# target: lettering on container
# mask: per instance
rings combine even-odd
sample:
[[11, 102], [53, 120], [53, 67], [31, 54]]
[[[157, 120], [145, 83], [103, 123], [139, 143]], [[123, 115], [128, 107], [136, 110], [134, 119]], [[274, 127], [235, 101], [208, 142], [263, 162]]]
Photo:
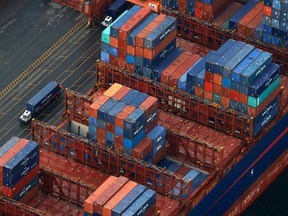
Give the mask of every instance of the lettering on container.
[[156, 116], [156, 112], [155, 112], [151, 115], [150, 115], [146, 122], [148, 123]]
[[31, 187], [31, 185], [30, 185], [25, 188], [24, 189], [20, 194], [20, 196], [21, 196], [26, 193], [27, 193], [27, 192]]
[[158, 143], [162, 138], [162, 136], [160, 136], [157, 140]]
[[146, 204], [146, 205], [141, 208], [141, 210], [136, 214], [139, 215], [140, 215], [145, 212], [148, 206], [148, 204]]
[[270, 115], [266, 118], [265, 119], [261, 124], [261, 126], [265, 125], [272, 117], [272, 115]]
[[170, 32], [172, 32], [172, 29], [173, 31], [175, 27], [173, 25], [173, 28], [166, 30], [168, 31], [163, 32], [159, 39], [161, 40], [167, 37]]
[[259, 72], [260, 73], [265, 69], [266, 65], [263, 65], [256, 73], [255, 75], [258, 76]]
[[272, 78], [270, 78], [266, 84], [264, 85], [268, 87], [268, 85], [269, 87], [272, 81]]
[[161, 147], [161, 145], [159, 145], [156, 150], [157, 152]]
[[135, 136], [143, 127], [143, 125], [141, 125], [134, 133]]
[[271, 105], [270, 106], [265, 108], [265, 110], [261, 116], [264, 116], [272, 109], [277, 105], [277, 101], [275, 104]]

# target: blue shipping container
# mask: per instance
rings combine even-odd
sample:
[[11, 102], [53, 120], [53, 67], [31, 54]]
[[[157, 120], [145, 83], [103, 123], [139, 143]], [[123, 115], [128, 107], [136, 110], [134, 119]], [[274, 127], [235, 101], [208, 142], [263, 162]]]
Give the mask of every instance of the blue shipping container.
[[127, 106], [124, 102], [120, 101], [113, 107], [113, 108], [109, 110], [106, 116], [106, 122], [108, 122], [112, 124], [114, 124], [115, 120], [115, 118], [118, 114], [119, 113]]
[[106, 121], [106, 119], [107, 113], [119, 102], [116, 99], [112, 98], [110, 98], [107, 102], [102, 105], [98, 110], [98, 119], [101, 120]]
[[25, 186], [13, 197], [13, 200], [18, 201], [22, 198], [32, 189], [39, 184], [39, 177], [38, 175], [36, 176]]
[[101, 61], [103, 61], [107, 63], [109, 63], [110, 62], [110, 58], [109, 54], [105, 52], [101, 52]]
[[140, 92], [139, 91], [139, 95], [137, 95], [137, 96], [131, 103], [132, 106], [137, 107], [143, 103], [148, 97], [148, 95], [144, 93]]
[[158, 151], [160, 149], [165, 145], [166, 135], [166, 131], [165, 127], [163, 127], [159, 125], [156, 125], [147, 135], [147, 137], [153, 140], [153, 155], [155, 155]]
[[130, 105], [132, 102], [140, 93], [139, 91], [132, 89], [120, 100], [126, 104]]
[[139, 132], [140, 129], [144, 127], [144, 120], [145, 112], [142, 110], [138, 108], [136, 108], [124, 121], [124, 128], [125, 130], [130, 131], [135, 135]]
[[20, 139], [17, 137], [14, 136], [8, 140], [2, 147], [1, 145], [0, 152], [0, 157], [1, 157], [11, 149]]

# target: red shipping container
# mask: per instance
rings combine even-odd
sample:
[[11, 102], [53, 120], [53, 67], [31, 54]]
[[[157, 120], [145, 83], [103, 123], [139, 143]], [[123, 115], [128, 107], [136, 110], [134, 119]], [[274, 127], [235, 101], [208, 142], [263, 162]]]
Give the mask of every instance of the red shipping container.
[[144, 48], [143, 55], [143, 57], [148, 59], [152, 59], [160, 53], [166, 47], [173, 41], [176, 37], [177, 32], [176, 29], [175, 29], [153, 49], [150, 49]]
[[178, 0], [178, 11], [182, 13], [182, 12], [185, 13], [186, 11], [187, 3], [186, 5], [186, 0]]
[[118, 37], [122, 39], [126, 39], [129, 33], [141, 23], [152, 11], [148, 8], [144, 7], [142, 7], [139, 11], [130, 18], [125, 24], [121, 26], [119, 30]]
[[205, 71], [205, 81], [212, 83], [213, 81], [213, 73], [211, 72]]
[[129, 116], [135, 109], [136, 108], [130, 105], [127, 105], [115, 118], [115, 126], [117, 126], [123, 128], [124, 128], [124, 121], [128, 115]]
[[126, 86], [122, 86], [122, 88], [116, 93], [112, 96], [113, 98], [120, 101], [120, 100], [132, 89]]
[[126, 68], [129, 72], [133, 74], [134, 72], [135, 74], [135, 69], [133, 64], [128, 64], [127, 62], [126, 67]]
[[210, 82], [204, 81], [204, 90], [207, 91], [211, 92], [212, 94], [213, 88], [212, 82]]
[[222, 85], [222, 76], [217, 74], [213, 74], [213, 83], [220, 85]]
[[159, 149], [156, 154], [156, 155], [153, 156], [152, 160], [152, 164], [158, 164], [165, 156], [165, 147], [164, 147], [160, 149]]
[[127, 64], [126, 59], [126, 54], [125, 57], [119, 57], [117, 61], [118, 63], [116, 64], [120, 67], [121, 67], [125, 68]]
[[194, 92], [195, 95], [202, 98], [204, 97], [204, 91], [201, 87], [197, 86], [196, 85]]
[[215, 0], [212, 5], [208, 4], [204, 4], [203, 11], [210, 15], [210, 21], [213, 21], [214, 17], [216, 17], [223, 13], [223, 11], [233, 2], [230, 0]]
[[136, 158], [141, 159], [145, 158], [145, 156], [153, 150], [153, 140], [150, 139], [146, 137], [139, 142], [141, 143], [139, 143], [134, 147], [132, 151], [132, 155]]
[[200, 19], [203, 19], [204, 17], [203, 10], [202, 10], [199, 8], [195, 8], [194, 15], [196, 17]]
[[166, 19], [166, 16], [162, 14], [161, 14], [155, 18], [152, 22], [150, 22], [148, 26], [147, 26], [139, 33], [138, 34], [135, 39], [136, 45], [136, 46], [143, 47], [144, 47], [144, 40], [148, 34], [150, 34], [160, 23]]
[[118, 49], [118, 61], [120, 57], [121, 58], [125, 59], [126, 62], [126, 50], [124, 49]]
[[281, 86], [280, 86], [274, 90], [260, 105], [256, 108], [255, 108], [248, 106], [248, 114], [251, 116], [255, 117], [261, 113], [276, 97], [278, 97], [280, 92]]
[[232, 99], [239, 102], [239, 92], [232, 89], [230, 89], [230, 99]]
[[143, 216], [149, 216], [156, 215], [156, 203], [154, 204], [147, 209], [143, 214]]
[[219, 94], [226, 97], [230, 97], [230, 89], [222, 86], [221, 89], [221, 94]]
[[[100, 193], [100, 195], [98, 195], [97, 189], [93, 194], [95, 195], [98, 196], [94, 201], [93, 206], [93, 212], [96, 213], [101, 214], [102, 210], [104, 206], [111, 197], [113, 197], [129, 180], [128, 178], [121, 176], [108, 188], [107, 188], [105, 192], [104, 193]], [[106, 182], [102, 183], [105, 184], [105, 183]]]
[[123, 86], [123, 85], [116, 83], [115, 83], [107, 89], [103, 94], [104, 95], [109, 97], [113, 97]]
[[132, 45], [127, 45], [126, 48], [127, 54], [132, 55], [130, 56], [135, 56], [135, 47], [131, 46]]
[[125, 54], [126, 52], [126, 40], [121, 38], [118, 38], [118, 57], [119, 55], [119, 50], [125, 50]]
[[270, 6], [264, 5], [263, 7], [263, 11], [264, 15], [271, 17], [272, 15], [272, 8]]
[[247, 26], [246, 30], [246, 34], [252, 37], [254, 36], [254, 31], [257, 26], [262, 22], [263, 16], [263, 11], [261, 11]]
[[95, 118], [98, 118], [98, 111], [101, 106], [108, 101], [110, 97], [103, 95], [102, 95], [97, 99], [99, 100], [94, 101], [89, 108], [89, 115]]
[[87, 212], [91, 214], [93, 213], [93, 203], [96, 198], [102, 195], [102, 193], [106, 193], [104, 192], [119, 178], [112, 176], [111, 176], [99, 187], [85, 200], [84, 207], [84, 211]]
[[117, 151], [122, 152], [123, 152], [123, 137], [116, 134], [114, 136], [114, 146]]
[[12, 148], [1, 157], [0, 158], [0, 186], [3, 185], [3, 168], [7, 162], [13, 158], [21, 149], [27, 145], [29, 141], [25, 139], [20, 139]]
[[144, 48], [142, 47], [136, 46], [135, 49], [135, 55], [138, 56], [143, 57], [144, 55]]
[[221, 104], [226, 107], [230, 107], [230, 98], [223, 96], [221, 98]]
[[181, 55], [168, 66], [161, 74], [161, 82], [167, 85], [168, 85], [169, 77], [172, 74], [180, 67], [181, 67], [192, 54], [191, 52], [185, 51], [181, 54]]
[[213, 84], [212, 89], [214, 93], [221, 95], [221, 91], [222, 89], [221, 85], [215, 84]]
[[114, 128], [116, 127], [112, 124], [108, 122], [106, 122], [106, 129], [109, 133], [110, 132], [114, 133]]
[[194, 54], [188, 58], [184, 64], [175, 71], [169, 76], [169, 81], [168, 83], [170, 86], [177, 87], [178, 83], [178, 81], [183, 74], [199, 60], [202, 57], [196, 54]]
[[220, 26], [227, 20], [237, 11], [239, 10], [242, 5], [240, 3], [236, 2], [232, 2], [232, 4], [220, 15], [219, 15], [213, 23], [214, 25], [219, 26]]
[[2, 194], [7, 197], [11, 198], [13, 197], [25, 186], [37, 175], [38, 175], [39, 171], [39, 165], [37, 165], [22, 178], [15, 186], [11, 188], [6, 186], [3, 186], [1, 189], [1, 194]]
[[99, 143], [100, 141], [102, 146], [107, 145], [105, 144], [106, 138], [106, 131], [105, 130], [98, 127], [97, 130], [97, 138]]
[[110, 36], [110, 46], [117, 48], [118, 48], [118, 38], [116, 38], [112, 36]]
[[263, 2], [261, 1], [252, 9], [238, 22], [237, 27], [237, 31], [241, 34], [245, 35], [246, 31], [246, 27], [257, 15], [259, 13], [262, 11], [263, 11]]
[[[113, 56], [114, 55], [109, 55], [110, 61], [108, 61], [112, 64], [116, 64], [117, 63], [117, 57]], [[116, 66], [117, 66], [118, 65], [116, 65]]]
[[145, 116], [147, 117], [152, 114], [159, 105], [159, 102], [157, 98], [150, 96], [141, 104], [140, 104], [138, 108], [143, 110], [144, 112], [145, 110]]
[[198, 8], [203, 10], [204, 9], [204, 5], [203, 1], [199, 0], [196, 0], [195, 3], [195, 8]]
[[153, 120], [146, 125], [145, 130], [146, 135], [148, 133], [153, 129], [155, 129], [153, 128], [157, 125], [158, 119], [159, 118], [154, 118], [154, 120]]
[[244, 103], [242, 104], [247, 104], [248, 102], [248, 96], [246, 94], [240, 93], [239, 94], [239, 102]]
[[132, 181], [130, 181], [122, 187], [109, 201], [105, 204], [102, 211], [102, 215], [107, 216], [111, 216], [112, 214], [112, 209], [121, 201], [126, 197], [128, 193], [132, 191], [137, 185], [137, 183]]
[[39, 184], [36, 185], [25, 195], [18, 201], [21, 203], [26, 204], [39, 193]]
[[209, 92], [204, 90], [204, 99], [211, 101], [212, 101], [212, 92]]

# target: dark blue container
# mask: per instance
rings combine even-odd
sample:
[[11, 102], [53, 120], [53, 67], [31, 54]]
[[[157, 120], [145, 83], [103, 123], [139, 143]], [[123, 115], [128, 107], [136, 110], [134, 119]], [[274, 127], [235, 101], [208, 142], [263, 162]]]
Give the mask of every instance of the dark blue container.
[[197, 74], [195, 82], [196, 86], [201, 87], [203, 90], [204, 88], [204, 84], [205, 74], [205, 70], [204, 69], [198, 74]]
[[[135, 146], [145, 137], [145, 131], [143, 127], [137, 134], [134, 138], [130, 139], [131, 138], [125, 138], [124, 136], [123, 142], [123, 144], [124, 152], [129, 155], [132, 155], [132, 151]], [[124, 130], [124, 134], [125, 136], [125, 128]]]
[[145, 112], [142, 110], [138, 108], [136, 108], [124, 121], [124, 129], [128, 131], [131, 131], [135, 136], [144, 126], [144, 120]]
[[259, 2], [258, 0], [250, 0], [249, 2], [244, 5], [236, 12], [235, 13], [229, 20], [229, 28], [230, 30], [234, 30], [237, 29], [237, 25], [240, 20], [250, 11], [251, 11], [251, 9], [255, 7]]
[[160, 23], [150, 34], [148, 34], [144, 40], [144, 47], [148, 49], [153, 49], [158, 45], [175, 29], [176, 29], [176, 18], [172, 17], [173, 16], [168, 16], [165, 20]]
[[95, 117], [89, 116], [89, 127], [90, 125], [97, 126], [97, 119]]
[[20, 139], [17, 137], [14, 136], [8, 140], [0, 149], [0, 157], [1, 157], [11, 149]]
[[249, 96], [256, 97], [260, 96], [260, 94], [264, 92], [266, 88], [267, 88], [280, 76], [281, 72], [281, 70], [280, 65], [272, 63], [257, 79], [256, 79], [253, 81], [251, 85], [249, 85], [248, 92]]
[[272, 35], [271, 39], [271, 43], [275, 45], [276, 46], [280, 47], [281, 43], [280, 42], [280, 38], [277, 36]]
[[246, 56], [253, 51], [255, 47], [249, 44], [246, 44], [233, 58], [224, 65], [223, 72], [222, 72], [224, 77], [231, 78], [232, 76], [232, 72], [235, 67], [240, 63], [241, 63]]
[[121, 200], [112, 210], [112, 216], [121, 216], [126, 209], [144, 192], [147, 188], [148, 187], [138, 184], [132, 191], [128, 193], [126, 197]]
[[214, 65], [218, 63], [219, 59], [223, 56], [221, 55], [219, 55], [216, 51], [205, 63], [205, 70], [209, 72], [215, 72]]
[[148, 97], [148, 95], [144, 93], [140, 92], [139, 94], [131, 103], [132, 106], [137, 107], [143, 103]]
[[272, 35], [272, 27], [264, 24], [263, 27], [263, 33], [266, 33], [270, 35], [271, 33]]
[[278, 36], [279, 34], [279, 32], [280, 30], [276, 28], [273, 27], [271, 28], [272, 32], [271, 34], [275, 36]]
[[232, 81], [231, 82], [231, 89], [238, 91], [239, 91], [240, 87], [240, 84], [236, 82]]
[[280, 25], [280, 23], [278, 19], [276, 19], [272, 18], [271, 24], [271, 28], [272, 27], [279, 29]]
[[249, 87], [245, 85], [241, 85], [240, 83], [240, 90], [239, 91], [243, 94], [248, 95], [248, 89]]
[[114, 142], [114, 133], [107, 131], [106, 132], [106, 140], [108, 140], [112, 142]]
[[110, 109], [106, 116], [106, 122], [108, 122], [112, 124], [114, 124], [115, 120], [115, 118], [127, 105], [123, 102], [119, 101], [112, 109]]
[[215, 51], [210, 51], [208, 54], [199, 60], [191, 67], [186, 71], [187, 75], [187, 83], [189, 83], [193, 85], [195, 85], [196, 76], [204, 69], [205, 69], [206, 61], [208, 61], [215, 53]]
[[274, 109], [274, 108], [279, 106], [279, 96], [277, 96], [263, 111], [254, 118], [254, 126], [258, 125], [262, 120], [264, 118], [268, 115], [269, 115], [270, 110]]
[[281, 1], [279, 0], [272, 0], [272, 6], [273, 10], [274, 8], [280, 11], [281, 9]]
[[142, 67], [144, 63], [144, 61], [143, 57], [137, 56], [135, 56], [134, 59], [134, 64], [138, 66], [141, 66]]
[[94, 141], [96, 141], [97, 135], [97, 130], [96, 126], [89, 126], [89, 131], [88, 129], [89, 132], [88, 139]]
[[13, 200], [18, 201], [22, 198], [32, 189], [37, 185], [39, 184], [39, 177], [38, 175], [36, 176], [26, 185], [13, 197]]
[[264, 5], [272, 7], [272, 1], [274, 0], [264, 0]]
[[[280, 10], [279, 10], [275, 8], [273, 8], [272, 13], [272, 21], [273, 23], [273, 19], [279, 20], [280, 18]], [[278, 2], [280, 2], [279, 0]]]
[[129, 64], [134, 64], [134, 56], [127, 54], [126, 57], [126, 62]]
[[129, 104], [129, 106], [134, 99], [135, 98], [139, 95], [140, 92], [136, 90], [132, 89], [120, 100], [126, 104]]
[[267, 26], [271, 26], [271, 22], [272, 18], [268, 16], [264, 15], [263, 14], [263, 18], [262, 23]]
[[223, 77], [222, 80], [222, 86], [230, 89], [231, 87], [231, 80], [225, 77]]
[[254, 37], [257, 39], [262, 41], [263, 39], [263, 25], [264, 27], [263, 23], [260, 23], [254, 30]]
[[137, 5], [135, 5], [127, 12], [126, 13], [126, 14], [121, 17], [115, 22], [111, 25], [110, 30], [110, 36], [112, 36], [116, 38], [118, 38], [118, 32], [121, 27], [133, 16], [141, 9], [141, 7]]
[[153, 155], [155, 155], [161, 147], [164, 147], [166, 138], [166, 129], [163, 127], [159, 125], [156, 125], [147, 135], [147, 137], [153, 140]]
[[247, 67], [243, 73], [242, 72], [240, 76], [241, 80], [240, 81], [242, 85], [244, 85], [249, 86], [255, 79], [261, 75], [264, 70], [272, 64], [272, 59], [273, 55], [271, 53], [267, 52], [263, 52], [252, 64]]
[[151, 68], [149, 69], [153, 69], [158, 65], [159, 65], [162, 60], [166, 58], [176, 47], [176, 39], [174, 39], [170, 44], [158, 54], [151, 60], [151, 59], [144, 58], [144, 67]]
[[106, 121], [106, 119], [107, 113], [119, 102], [116, 99], [112, 98], [110, 98], [107, 102], [102, 105], [98, 110], [98, 119], [101, 120]]
[[114, 130], [116, 135], [121, 136], [123, 136], [123, 128], [116, 126], [115, 126]]
[[108, 53], [104, 52], [101, 52], [101, 61], [103, 61], [107, 63], [109, 63], [110, 62], [110, 58]]
[[141, 31], [151, 22], [157, 17], [157, 14], [155, 13], [150, 14], [145, 20], [143, 20], [135, 29], [134, 28], [128, 36], [127, 39], [127, 44], [133, 46], [135, 46], [135, 39], [137, 35]]
[[287, 31], [287, 23], [282, 21], [280, 23], [280, 28], [279, 28], [281, 31], [278, 30], [278, 34], [282, 37], [283, 37], [283, 34], [284, 36]]
[[158, 66], [153, 69], [152, 78], [153, 79], [159, 81], [162, 73], [171, 63], [172, 62], [178, 58], [184, 51], [184, 50], [180, 48], [177, 48], [171, 52]]
[[265, 117], [260, 120], [262, 121], [256, 122], [259, 124], [255, 124], [254, 122], [254, 127], [253, 136], [256, 136], [273, 118], [277, 115], [278, 111], [278, 106], [273, 107], [275, 108], [269, 110], [269, 111], [265, 116]]
[[152, 77], [152, 69], [144, 67], [143, 68], [143, 76], [148, 78], [151, 79]]
[[103, 42], [101, 44], [101, 51], [104, 52], [108, 53], [109, 51], [110, 45]]
[[186, 90], [185, 91], [190, 94], [194, 94], [195, 90], [195, 85], [193, 85], [189, 83], [187, 83], [186, 86]]
[[152, 207], [155, 203], [156, 205], [156, 192], [150, 189], [147, 189], [144, 193], [139, 196], [128, 208], [124, 211], [123, 216], [133, 216], [144, 215], [144, 213], [148, 211], [150, 207]]
[[282, 1], [281, 4], [281, 12], [284, 13], [288, 13], [288, 2], [286, 1]]
[[[143, 66], [135, 65], [134, 64], [134, 69], [136, 74], [143, 76], [143, 69], [142, 71]], [[143, 58], [142, 57], [142, 59], [143, 59]]]
[[222, 74], [222, 76], [226, 77], [231, 79], [231, 74], [225, 73], [223, 73], [223, 69], [225, 64], [226, 64], [242, 49], [245, 45], [245, 43], [243, 42], [238, 42], [230, 48], [219, 60], [214, 66], [214, 72], [218, 74]]
[[231, 99], [230, 100], [230, 108], [237, 111], [240, 111], [239, 106], [239, 102], [235, 101]]
[[145, 114], [145, 126], [146, 126], [150, 123], [156, 118], [158, 117], [158, 108], [156, 108], [151, 114], [147, 116]]
[[39, 146], [36, 142], [31, 141], [22, 149], [11, 159], [4, 165], [3, 169], [3, 173], [4, 185], [11, 187], [15, 186], [27, 173], [37, 165], [39, 164]]
[[112, 56], [118, 57], [118, 49], [114, 47], [110, 46], [109, 50], [109, 54], [114, 55]]
[[175, 173], [184, 165], [182, 163], [176, 162], [172, 162], [172, 163], [168, 168], [167, 166], [167, 170], [171, 171], [171, 172]]
[[287, 22], [288, 19], [287, 14], [286, 12], [282, 12], [280, 15], [280, 20], [284, 22]]
[[178, 10], [178, 0], [172, 0], [166, 1], [168, 0], [162, 0], [162, 6], [170, 8], [176, 10]]
[[248, 106], [249, 105], [245, 104], [239, 102], [238, 105], [239, 112], [244, 114], [248, 114]]
[[186, 3], [186, 13], [190, 15], [194, 16], [195, 8], [195, 0], [187, 0]]
[[272, 38], [271, 34], [265, 33], [263, 33], [263, 41], [266, 43], [271, 44], [272, 42]]
[[105, 120], [97, 119], [97, 127], [101, 128], [102, 129], [106, 130], [106, 121]]

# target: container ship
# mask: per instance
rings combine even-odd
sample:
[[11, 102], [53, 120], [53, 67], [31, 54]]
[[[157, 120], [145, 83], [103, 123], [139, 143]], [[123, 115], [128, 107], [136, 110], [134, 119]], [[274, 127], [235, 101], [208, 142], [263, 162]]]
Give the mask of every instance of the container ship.
[[[246, 1], [214, 0], [126, 1], [118, 0], [114, 2], [99, 0], [55, 0], [55, 2], [79, 11], [86, 16], [78, 25], [82, 25], [88, 21], [88, 27], [103, 25], [99, 39], [99, 59], [94, 58], [93, 87], [84, 94], [52, 81], [34, 95], [26, 104], [26, 109], [21, 116], [19, 124], [29, 130], [29, 135], [23, 137], [19, 134], [2, 143], [0, 148], [1, 182], [0, 210], [3, 215], [158, 215], [241, 215], [288, 165], [287, 135], [288, 109], [288, 57], [287, 53], [288, 21], [288, 2], [284, 0]], [[54, 124], [42, 121], [45, 110], [60, 99], [63, 92], [62, 116]], [[33, 67], [37, 67], [48, 54], [44, 53]], [[2, 100], [14, 86], [6, 91], [0, 94]], [[47, 51], [53, 54], [56, 48]], [[82, 76], [78, 79], [85, 83]], [[24, 73], [29, 74], [30, 67]]]

